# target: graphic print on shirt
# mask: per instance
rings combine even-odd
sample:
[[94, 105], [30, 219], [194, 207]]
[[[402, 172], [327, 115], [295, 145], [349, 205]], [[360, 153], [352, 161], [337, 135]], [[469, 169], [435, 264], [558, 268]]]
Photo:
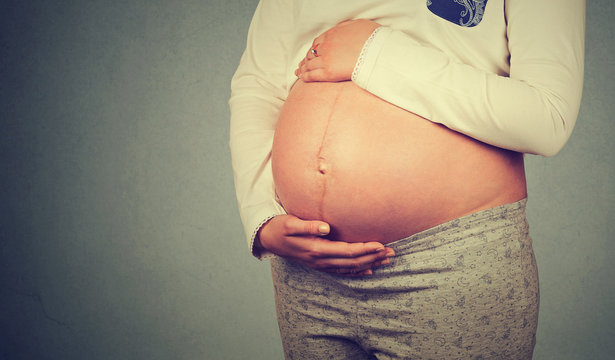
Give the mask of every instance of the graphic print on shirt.
[[463, 27], [473, 27], [479, 24], [482, 20], [486, 4], [488, 0], [427, 0], [426, 3], [429, 10], [436, 15], [444, 19]]

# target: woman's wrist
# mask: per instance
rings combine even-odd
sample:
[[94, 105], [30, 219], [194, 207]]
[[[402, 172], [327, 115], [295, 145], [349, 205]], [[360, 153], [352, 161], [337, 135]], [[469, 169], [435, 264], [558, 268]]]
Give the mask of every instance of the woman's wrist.
[[254, 254], [260, 254], [267, 250], [267, 249], [263, 244], [261, 240], [261, 237], [263, 229], [268, 225], [273, 218], [270, 218], [262, 224], [260, 228], [258, 230], [254, 238], [253, 244], [253, 248], [252, 249]]

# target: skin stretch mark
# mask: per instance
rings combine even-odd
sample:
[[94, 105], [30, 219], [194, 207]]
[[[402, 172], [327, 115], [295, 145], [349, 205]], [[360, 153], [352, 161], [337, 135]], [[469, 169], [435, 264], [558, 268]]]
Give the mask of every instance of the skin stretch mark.
[[328, 135], [329, 126], [332, 120], [335, 109], [339, 99], [347, 84], [343, 84], [336, 93], [335, 98], [330, 111], [325, 129], [320, 144], [317, 154], [317, 164], [318, 168], [317, 170], [322, 177], [323, 184], [319, 204], [319, 218], [324, 220], [324, 198], [326, 194], [327, 190], [327, 184], [326, 175], [329, 171], [329, 165], [326, 158], [322, 155], [325, 142]]

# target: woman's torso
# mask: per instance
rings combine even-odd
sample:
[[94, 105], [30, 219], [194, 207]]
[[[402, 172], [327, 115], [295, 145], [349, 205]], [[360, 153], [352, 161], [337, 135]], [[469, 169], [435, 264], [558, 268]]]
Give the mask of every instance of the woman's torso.
[[350, 242], [367, 241], [390, 242], [473, 212], [518, 200], [526, 196], [526, 188], [522, 154], [501, 149], [479, 142], [392, 105], [359, 88], [351, 82], [333, 83], [305, 83], [298, 81], [292, 88], [281, 112], [275, 133], [272, 156], [273, 173], [278, 197], [287, 212], [307, 220], [319, 219], [328, 222], [332, 228], [331, 238]]

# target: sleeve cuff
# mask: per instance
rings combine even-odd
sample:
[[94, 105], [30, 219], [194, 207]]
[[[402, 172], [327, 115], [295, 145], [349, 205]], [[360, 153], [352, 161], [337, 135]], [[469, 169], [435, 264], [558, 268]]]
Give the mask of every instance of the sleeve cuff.
[[254, 256], [260, 260], [262, 260], [270, 258], [275, 255], [267, 251], [259, 251], [254, 248], [254, 243], [259, 230], [268, 221], [275, 216], [287, 214], [284, 209], [277, 201], [273, 200], [269, 203], [263, 204], [257, 208], [249, 209], [244, 209], [246, 213], [250, 211], [250, 214], [244, 214], [243, 219], [249, 221], [244, 221], [244, 227], [250, 251]]
[[391, 32], [391, 29], [383, 26], [380, 26], [374, 30], [363, 46], [352, 73], [351, 80], [356, 83], [360, 87], [366, 89], [372, 73], [383, 46]]
[[264, 224], [278, 215], [274, 214], [264, 218], [254, 230], [249, 239], [248, 238], [249, 243], [249, 247], [253, 256], [260, 260], [266, 260], [272, 258], [274, 254], [266, 250], [260, 250], [255, 248], [254, 244], [258, 233], [260, 229]]

